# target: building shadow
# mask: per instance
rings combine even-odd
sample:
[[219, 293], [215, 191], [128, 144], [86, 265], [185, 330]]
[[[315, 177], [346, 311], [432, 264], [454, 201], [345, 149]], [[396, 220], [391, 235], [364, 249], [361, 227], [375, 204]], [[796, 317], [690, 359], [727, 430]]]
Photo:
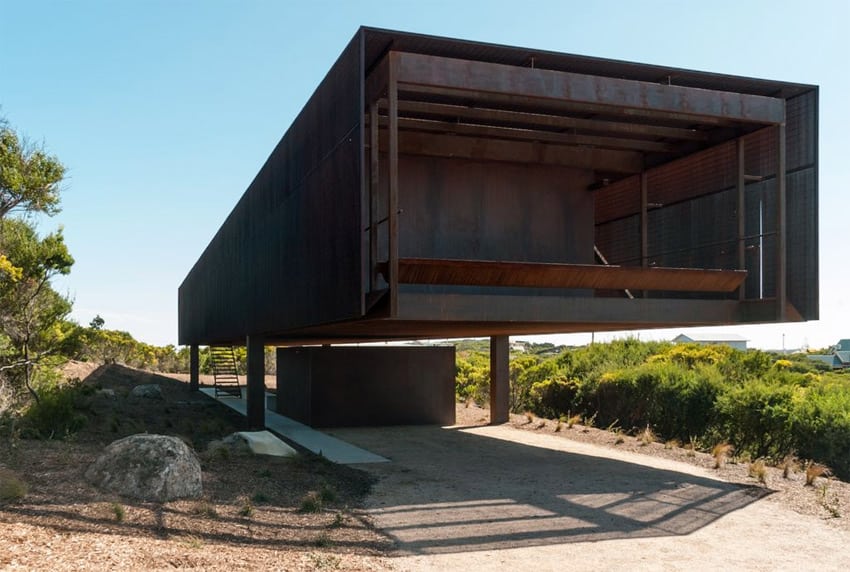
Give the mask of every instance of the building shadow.
[[765, 488], [742, 486], [670, 470], [654, 468], [635, 463], [517, 443], [494, 437], [500, 428], [393, 427], [364, 429], [344, 429], [332, 431], [336, 436], [391, 459], [393, 463], [360, 467], [381, 479], [366, 504], [376, 526], [392, 538], [402, 553], [429, 554], [648, 537], [687, 535], [769, 494]]

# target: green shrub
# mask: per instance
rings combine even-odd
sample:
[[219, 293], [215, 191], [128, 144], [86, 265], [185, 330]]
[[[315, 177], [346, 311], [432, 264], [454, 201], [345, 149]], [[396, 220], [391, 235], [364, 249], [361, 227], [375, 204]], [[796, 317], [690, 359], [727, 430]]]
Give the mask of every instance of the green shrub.
[[471, 399], [481, 406], [489, 400], [489, 381], [490, 377], [489, 366], [489, 355], [483, 352], [470, 351], [458, 354], [456, 365], [456, 396], [461, 402]]
[[797, 451], [801, 457], [814, 459], [828, 465], [837, 476], [843, 479], [850, 479], [850, 381], [836, 381], [819, 384], [815, 387], [808, 388], [798, 396], [794, 413], [794, 430]]
[[718, 428], [721, 434], [727, 436], [741, 454], [748, 453], [754, 458], [765, 458], [780, 459], [794, 448], [794, 438], [793, 427], [795, 386], [773, 380], [755, 379], [727, 390], [718, 397], [717, 407], [720, 420]]
[[570, 380], [559, 377], [542, 380], [532, 385], [529, 394], [530, 407], [533, 412], [541, 417], [556, 418], [573, 409], [578, 391], [578, 383], [574, 380]]
[[87, 421], [87, 417], [80, 411], [80, 403], [82, 395], [79, 384], [73, 384], [60, 387], [54, 386], [41, 392], [39, 401], [31, 405], [24, 413], [21, 424], [21, 433], [23, 437], [45, 439], [64, 438], [73, 434], [83, 428]]
[[14, 502], [23, 499], [28, 492], [28, 485], [14, 473], [8, 470], [0, 468], [0, 504]]

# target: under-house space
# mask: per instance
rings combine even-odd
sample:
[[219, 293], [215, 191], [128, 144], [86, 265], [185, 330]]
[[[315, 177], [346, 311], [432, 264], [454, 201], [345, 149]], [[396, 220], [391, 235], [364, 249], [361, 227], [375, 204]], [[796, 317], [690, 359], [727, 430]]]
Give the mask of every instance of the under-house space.
[[[363, 342], [480, 336], [491, 336], [491, 421], [503, 422], [508, 416], [508, 335], [815, 320], [818, 316], [817, 169], [818, 87], [372, 29], [361, 27], [296, 118], [179, 289], [179, 339], [196, 353], [198, 345], [248, 345], [248, 402], [249, 422], [263, 425], [263, 349]], [[425, 366], [413, 376], [401, 374], [402, 352], [375, 357], [382, 348], [315, 348], [278, 360], [278, 395], [297, 395], [301, 405], [278, 398], [279, 412], [300, 410], [306, 420], [333, 419], [347, 402], [332, 395], [391, 392], [408, 397], [405, 419], [388, 419], [375, 412], [356, 423], [452, 422], [454, 404], [441, 396], [455, 375], [451, 368]], [[434, 363], [445, 361], [444, 350], [434, 348]], [[429, 415], [416, 416], [417, 404], [430, 408]]]

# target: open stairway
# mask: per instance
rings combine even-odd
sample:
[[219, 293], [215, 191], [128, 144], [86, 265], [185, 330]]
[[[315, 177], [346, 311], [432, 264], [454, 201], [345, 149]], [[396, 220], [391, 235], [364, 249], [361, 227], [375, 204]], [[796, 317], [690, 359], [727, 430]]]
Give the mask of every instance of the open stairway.
[[237, 364], [234, 352], [232, 346], [211, 346], [209, 348], [213, 374], [214, 378], [214, 388], [216, 397], [225, 396], [241, 397], [241, 388], [239, 382], [237, 371]]

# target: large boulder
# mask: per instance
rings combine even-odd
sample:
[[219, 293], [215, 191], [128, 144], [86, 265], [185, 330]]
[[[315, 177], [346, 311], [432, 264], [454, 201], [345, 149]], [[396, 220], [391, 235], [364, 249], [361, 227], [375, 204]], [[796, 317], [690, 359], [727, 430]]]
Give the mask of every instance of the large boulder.
[[135, 397], [161, 400], [164, 399], [161, 386], [157, 384], [142, 384], [134, 387], [131, 391], [129, 396]]
[[125, 496], [144, 500], [167, 501], [179, 498], [198, 498], [202, 493], [202, 476], [200, 464], [194, 452], [179, 438], [161, 435], [137, 434], [112, 442], [85, 472], [86, 479], [99, 488]]

